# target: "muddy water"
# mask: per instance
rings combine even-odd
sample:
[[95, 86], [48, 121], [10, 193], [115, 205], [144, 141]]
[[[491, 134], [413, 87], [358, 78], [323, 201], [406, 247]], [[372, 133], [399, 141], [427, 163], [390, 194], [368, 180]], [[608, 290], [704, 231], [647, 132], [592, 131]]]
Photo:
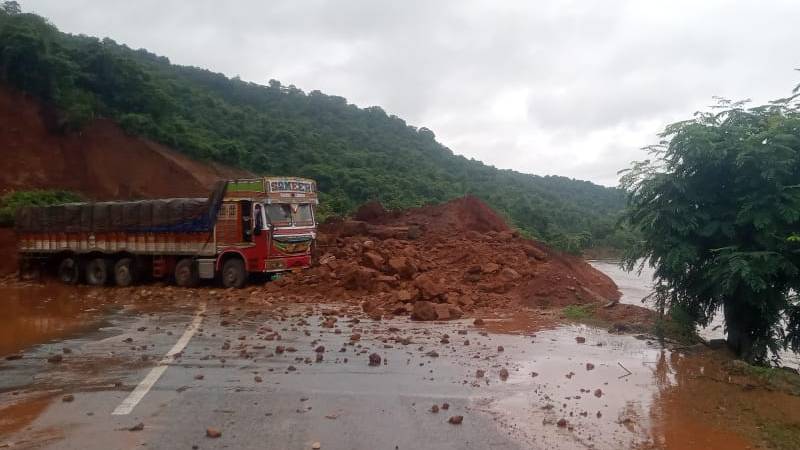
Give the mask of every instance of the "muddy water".
[[69, 288], [55, 284], [40, 285], [0, 287], [0, 295], [2, 311], [0, 315], [0, 358], [21, 351], [30, 346], [61, 338], [84, 331], [96, 325], [105, 307], [88, 295], [88, 289]]
[[[609, 276], [618, 286], [622, 295], [620, 301], [624, 303], [633, 304], [652, 308], [652, 303], [648, 301], [643, 301], [652, 291], [653, 269], [647, 266], [643, 267], [641, 271], [627, 272], [621, 269], [617, 261], [595, 260], [588, 262], [594, 267]], [[720, 310], [707, 327], [697, 329], [699, 335], [705, 339], [724, 339], [726, 335], [724, 327], [724, 316]], [[779, 352], [782, 365], [800, 369], [800, 355], [789, 352]]]
[[[725, 352], [689, 354], [660, 349], [650, 365], [652, 369], [650, 390], [645, 411], [649, 423], [645, 439], [639, 447], [676, 449], [709, 448], [731, 449], [758, 446], [785, 448], [794, 448], [800, 437], [796, 435], [800, 429], [800, 399], [796, 396], [753, 386], [750, 379], [733, 376], [721, 368], [731, 359]], [[646, 306], [652, 306], [641, 301], [652, 291], [652, 269], [645, 267], [640, 274], [624, 272], [614, 261], [590, 261], [593, 266], [610, 276], [619, 287], [622, 294], [621, 302]], [[719, 313], [709, 326], [697, 331], [706, 339], [725, 338], [723, 316]], [[798, 355], [782, 352], [783, 364], [798, 367]], [[794, 434], [789, 443], [776, 443], [769, 433]], [[606, 358], [615, 358], [614, 354], [607, 354]]]

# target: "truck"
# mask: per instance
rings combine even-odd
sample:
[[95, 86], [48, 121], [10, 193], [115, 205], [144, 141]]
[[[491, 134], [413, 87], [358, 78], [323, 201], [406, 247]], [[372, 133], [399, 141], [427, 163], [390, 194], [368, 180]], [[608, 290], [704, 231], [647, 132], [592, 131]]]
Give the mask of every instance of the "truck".
[[224, 287], [239, 288], [245, 286], [251, 274], [266, 274], [310, 268], [316, 237], [315, 211], [318, 204], [316, 183], [310, 179], [291, 177], [261, 177], [217, 182], [207, 198], [177, 198], [148, 200], [70, 203], [50, 206], [19, 208], [15, 222], [21, 274], [34, 267], [36, 271], [51, 270], [63, 283], [74, 284], [84, 281], [88, 284], [128, 286], [146, 278], [164, 279], [183, 287], [196, 286], [202, 279], [217, 279]]

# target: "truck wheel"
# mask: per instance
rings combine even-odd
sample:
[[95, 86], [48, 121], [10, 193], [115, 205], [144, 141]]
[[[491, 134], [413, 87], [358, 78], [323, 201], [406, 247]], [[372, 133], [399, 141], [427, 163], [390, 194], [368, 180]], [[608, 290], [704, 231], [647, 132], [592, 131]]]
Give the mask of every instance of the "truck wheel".
[[63, 283], [72, 285], [78, 283], [80, 276], [80, 267], [77, 259], [72, 257], [65, 257], [59, 264], [57, 271], [58, 279]]
[[174, 275], [176, 285], [183, 287], [195, 287], [199, 282], [199, 276], [195, 261], [190, 258], [184, 258], [177, 263], [175, 268]]
[[122, 258], [117, 261], [114, 266], [114, 279], [116, 286], [125, 287], [132, 285], [136, 278], [135, 266], [132, 258], [126, 258]]
[[222, 283], [225, 288], [240, 288], [244, 287], [246, 281], [247, 275], [243, 261], [237, 258], [233, 258], [226, 261], [223, 266], [222, 273]]
[[105, 258], [93, 258], [86, 266], [86, 280], [89, 285], [101, 286], [106, 284], [109, 278], [109, 266]]

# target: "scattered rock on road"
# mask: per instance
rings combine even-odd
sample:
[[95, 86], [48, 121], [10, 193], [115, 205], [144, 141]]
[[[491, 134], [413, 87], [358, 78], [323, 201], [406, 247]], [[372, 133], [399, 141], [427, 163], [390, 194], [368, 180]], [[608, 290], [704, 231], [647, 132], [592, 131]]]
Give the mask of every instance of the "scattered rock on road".
[[463, 420], [463, 416], [457, 415], [458, 416], [453, 416], [447, 421], [451, 424], [458, 425], [462, 424]]
[[381, 363], [381, 356], [376, 353], [372, 353], [369, 357], [369, 366], [379, 366]]
[[212, 427], [208, 427], [206, 431], [206, 436], [210, 438], [217, 438], [221, 437], [222, 433], [220, 430]]

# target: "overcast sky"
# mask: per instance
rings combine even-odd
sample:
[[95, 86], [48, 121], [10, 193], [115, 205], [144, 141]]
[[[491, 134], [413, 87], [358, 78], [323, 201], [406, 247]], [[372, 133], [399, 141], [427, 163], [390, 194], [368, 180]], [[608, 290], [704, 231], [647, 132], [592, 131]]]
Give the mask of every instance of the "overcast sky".
[[800, 24], [800, 1], [644, 1], [640, 0], [512, 1], [480, 0], [476, 1], [278, 0], [262, 1], [82, 0], [20, 0], [23, 9], [45, 16], [63, 31], [105, 37], [168, 57], [173, 63], [198, 66], [265, 85], [271, 78], [300, 88], [342, 96], [360, 106], [378, 105], [414, 125], [432, 128], [438, 140], [457, 153], [500, 167], [543, 175], [557, 174], [616, 186], [618, 170], [647, 155], [639, 148], [655, 141], [664, 124], [684, 118], [712, 103], [712, 95], [763, 102], [786, 95], [800, 80]]

